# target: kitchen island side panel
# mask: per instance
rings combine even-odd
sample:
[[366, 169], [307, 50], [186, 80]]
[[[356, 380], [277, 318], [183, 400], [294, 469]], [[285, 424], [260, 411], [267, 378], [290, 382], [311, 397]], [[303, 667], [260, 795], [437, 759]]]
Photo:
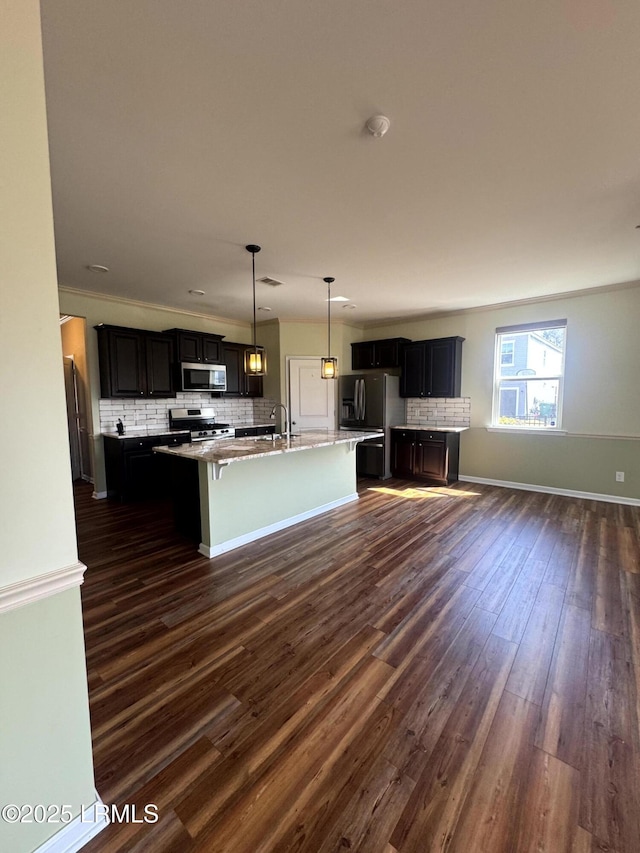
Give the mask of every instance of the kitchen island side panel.
[[214, 479], [212, 463], [199, 462], [199, 480], [202, 522], [202, 553], [209, 549], [216, 553], [229, 549], [223, 545], [243, 537], [250, 537], [245, 541], [261, 537], [250, 535], [281, 523], [334, 503], [344, 503], [357, 498], [356, 453], [347, 443], [310, 449], [301, 452], [262, 457], [224, 467], [218, 480]]

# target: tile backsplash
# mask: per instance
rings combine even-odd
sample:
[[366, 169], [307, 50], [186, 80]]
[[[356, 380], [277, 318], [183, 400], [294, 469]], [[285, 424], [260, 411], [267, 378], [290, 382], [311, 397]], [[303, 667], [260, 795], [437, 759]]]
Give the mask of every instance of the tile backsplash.
[[169, 408], [196, 408], [213, 407], [217, 421], [235, 425], [261, 423], [268, 423], [270, 413], [275, 401], [267, 398], [223, 399], [216, 399], [207, 394], [179, 392], [175, 399], [151, 399], [139, 400], [99, 399], [100, 419], [100, 432], [115, 433], [117, 420], [121, 418], [126, 428], [139, 430], [146, 428], [153, 432], [169, 428]]
[[458, 398], [407, 398], [406, 403], [406, 419], [407, 425], [414, 424], [434, 427], [439, 426], [470, 426], [470, 414], [471, 402], [469, 397], [462, 397]]

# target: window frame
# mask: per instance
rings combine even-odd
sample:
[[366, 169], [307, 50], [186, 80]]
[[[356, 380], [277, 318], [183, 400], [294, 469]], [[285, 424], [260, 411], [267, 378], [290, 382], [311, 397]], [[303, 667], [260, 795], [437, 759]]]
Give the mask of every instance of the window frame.
[[[500, 366], [511, 366], [515, 364], [515, 340], [500, 341]], [[511, 350], [510, 354], [511, 356], [511, 360], [507, 362], [503, 360], [505, 354], [502, 348], [506, 345], [511, 345]]]
[[[565, 364], [567, 344], [568, 325], [566, 319], [562, 319], [495, 328], [492, 410], [490, 429], [541, 434], [563, 432], [562, 425], [564, 396]], [[515, 340], [514, 344], [514, 359], [512, 365], [503, 365], [502, 360], [502, 352], [503, 338], [510, 335], [544, 331], [553, 328], [562, 328], [564, 332], [564, 343], [562, 348], [560, 369], [557, 375], [540, 374], [506, 377], [501, 375], [502, 368], [506, 366], [515, 366]], [[519, 398], [521, 388], [514, 383], [525, 383], [528, 389], [528, 383], [533, 382], [550, 381], [558, 383], [555, 425], [546, 426], [507, 424], [499, 423], [501, 390], [506, 390], [512, 382]]]

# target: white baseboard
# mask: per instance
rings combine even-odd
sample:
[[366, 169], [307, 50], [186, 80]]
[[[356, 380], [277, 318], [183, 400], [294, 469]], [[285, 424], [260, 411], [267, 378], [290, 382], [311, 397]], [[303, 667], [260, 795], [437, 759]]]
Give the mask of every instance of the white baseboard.
[[557, 488], [553, 487], [484, 478], [460, 474], [458, 479], [461, 481], [474, 483], [485, 484], [508, 488], [552, 494], [565, 496], [575, 498], [600, 501], [635, 506], [640, 506], [640, 499], [604, 494]]
[[84, 807], [81, 813], [74, 820], [67, 824], [43, 844], [36, 849], [33, 853], [76, 853], [108, 825], [109, 821], [106, 816], [102, 816], [96, 821], [91, 821], [86, 818], [95, 812], [94, 806], [102, 805], [102, 801], [96, 791], [96, 799], [90, 807]]
[[107, 491], [98, 491], [100, 492], [93, 491], [92, 496], [92, 498], [98, 500], [105, 499], [107, 496]]
[[82, 584], [86, 565], [80, 562], [64, 567], [57, 570], [23, 580], [0, 588], [0, 613], [14, 609]]
[[203, 543], [199, 545], [198, 552], [207, 557], [212, 558], [289, 527], [359, 499], [357, 493], [353, 493], [344, 497], [256, 530], [212, 546], [208, 546]]

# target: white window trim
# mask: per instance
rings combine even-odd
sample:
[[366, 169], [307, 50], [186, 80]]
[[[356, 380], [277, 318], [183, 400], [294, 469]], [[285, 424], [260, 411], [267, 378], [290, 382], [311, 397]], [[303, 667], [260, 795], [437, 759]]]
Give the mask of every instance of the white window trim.
[[[519, 327], [507, 327], [497, 328], [495, 333], [494, 354], [494, 368], [492, 410], [492, 423], [487, 427], [488, 431], [535, 434], [567, 434], [561, 427], [563, 415], [565, 364], [567, 345], [568, 326], [567, 320], [536, 323], [537, 324], [523, 324]], [[564, 345], [562, 351], [561, 372], [560, 376], [500, 377], [501, 359], [501, 335], [505, 335], [515, 331], [533, 331], [556, 327], [563, 327], [565, 331]], [[513, 425], [502, 425], [495, 423], [496, 415], [499, 411], [500, 384], [504, 382], [527, 381], [526, 379], [544, 381], [558, 381], [557, 426], [533, 427], [517, 427]]]

